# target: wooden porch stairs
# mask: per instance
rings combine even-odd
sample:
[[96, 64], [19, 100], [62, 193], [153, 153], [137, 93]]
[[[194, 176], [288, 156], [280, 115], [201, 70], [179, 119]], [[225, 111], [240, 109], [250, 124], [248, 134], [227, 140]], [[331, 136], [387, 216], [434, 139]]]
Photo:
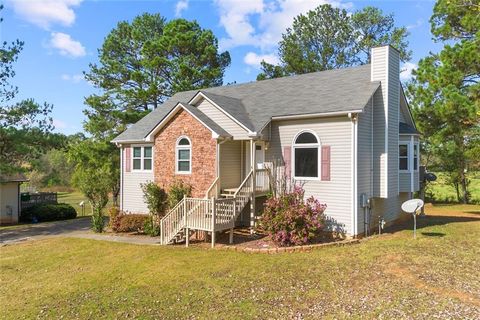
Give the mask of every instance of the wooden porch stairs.
[[[249, 202], [251, 198], [255, 196], [253, 187], [254, 171], [250, 171], [239, 187], [234, 189], [225, 189], [221, 196], [224, 198], [184, 198], [161, 219], [160, 224], [160, 243], [164, 245], [174, 243], [185, 241], [187, 246], [192, 232], [198, 230], [210, 232], [212, 236], [212, 247], [215, 243], [215, 232], [231, 229], [231, 239], [232, 241], [233, 229], [238, 216]], [[255, 189], [264, 192], [268, 185], [263, 183], [261, 187], [255, 187]]]

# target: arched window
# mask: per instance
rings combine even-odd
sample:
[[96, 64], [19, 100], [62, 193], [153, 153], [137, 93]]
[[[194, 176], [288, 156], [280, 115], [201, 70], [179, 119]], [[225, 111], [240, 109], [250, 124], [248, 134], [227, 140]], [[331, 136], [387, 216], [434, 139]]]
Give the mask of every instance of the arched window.
[[176, 173], [181, 174], [191, 174], [191, 140], [187, 137], [183, 136], [178, 139], [176, 145]]
[[293, 148], [293, 161], [294, 177], [301, 179], [315, 179], [319, 178], [319, 148], [320, 144], [318, 139], [314, 133], [307, 131], [303, 131], [297, 135], [294, 141]]

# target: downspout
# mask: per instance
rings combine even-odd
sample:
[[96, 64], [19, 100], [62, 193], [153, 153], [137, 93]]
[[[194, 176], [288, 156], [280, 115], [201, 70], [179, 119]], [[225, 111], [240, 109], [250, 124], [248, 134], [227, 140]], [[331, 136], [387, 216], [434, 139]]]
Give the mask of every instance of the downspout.
[[123, 156], [123, 149], [122, 145], [119, 145], [120, 157], [120, 210], [123, 210], [124, 204], [124, 192], [123, 188], [124, 182], [124, 168], [123, 161], [124, 163]]
[[355, 237], [358, 235], [358, 228], [357, 224], [358, 214], [358, 206], [357, 183], [357, 162], [358, 158], [357, 149], [357, 133], [358, 127], [357, 125], [358, 115], [353, 113], [349, 113], [348, 115], [352, 122], [352, 135], [351, 139], [352, 143], [351, 147], [352, 157], [352, 201], [352, 217], [351, 221], [352, 225], [352, 236]]
[[[410, 181], [411, 189], [410, 198], [413, 199], [414, 187], [414, 172], [416, 168], [414, 166], [414, 138], [412, 134], [410, 141], [409, 159], [409, 163], [411, 163], [410, 174]], [[417, 151], [418, 153], [418, 148]], [[417, 161], [418, 163], [418, 158]]]

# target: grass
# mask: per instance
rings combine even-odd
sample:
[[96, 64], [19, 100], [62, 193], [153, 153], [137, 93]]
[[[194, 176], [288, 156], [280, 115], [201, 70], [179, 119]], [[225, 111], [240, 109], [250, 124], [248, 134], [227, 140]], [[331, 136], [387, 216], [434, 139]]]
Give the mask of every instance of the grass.
[[[451, 185], [447, 184], [446, 179], [446, 174], [439, 172], [441, 173], [436, 173], [437, 177], [437, 181], [430, 183], [428, 187], [427, 192], [431, 192], [435, 200], [441, 202], [458, 202], [455, 188]], [[471, 201], [475, 203], [480, 204], [480, 173], [476, 172], [469, 175], [470, 184], [468, 188], [471, 194]]]
[[[90, 204], [86, 198], [81, 192], [75, 191], [73, 192], [58, 192], [57, 195], [57, 199], [58, 203], [66, 203], [71, 205], [76, 209], [77, 213], [78, 216], [82, 216], [84, 215], [86, 216], [91, 215], [92, 209]], [[82, 214], [82, 210], [79, 204], [83, 200], [85, 204], [84, 214]], [[106, 209], [107, 209], [112, 206], [112, 199], [110, 198], [109, 202], [106, 207]]]
[[311, 252], [270, 255], [211, 250], [198, 248], [144, 246], [71, 238], [54, 238], [0, 247], [0, 293], [2, 309], [0, 316], [6, 319], [27, 318], [132, 318], [147, 319], [206, 318], [210, 319], [279, 318], [325, 318], [329, 319], [366, 318], [477, 318], [480, 313], [480, 258], [480, 206], [462, 206], [443, 205], [427, 207], [428, 218], [420, 220], [417, 240], [413, 240], [410, 222], [406, 229], [370, 238], [356, 245], [341, 247], [330, 247]]

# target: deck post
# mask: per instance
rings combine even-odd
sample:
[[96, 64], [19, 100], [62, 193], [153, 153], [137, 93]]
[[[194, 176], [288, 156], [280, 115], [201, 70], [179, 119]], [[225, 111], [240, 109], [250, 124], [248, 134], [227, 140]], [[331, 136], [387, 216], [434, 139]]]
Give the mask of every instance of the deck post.
[[254, 233], [255, 223], [255, 202], [256, 196], [255, 198], [256, 188], [256, 141], [252, 140], [250, 140], [251, 161], [252, 175], [252, 181], [251, 186], [252, 190], [250, 198], [250, 233], [252, 234]]
[[164, 241], [163, 238], [164, 237], [163, 224], [161, 220], [160, 221], [160, 243], [161, 245], [165, 244], [162, 242]]
[[216, 208], [215, 199], [216, 198], [212, 197], [212, 217], [211, 236], [211, 247], [214, 248], [215, 246], [215, 232], [216, 214]]
[[189, 245], [189, 228], [187, 227], [185, 228], [186, 232], [186, 236], [185, 234], [186, 240], [186, 247], [190, 246]]
[[185, 237], [186, 241], [186, 245], [188, 248], [188, 238], [189, 232], [188, 234], [187, 217], [187, 208], [186, 199], [186, 195], [184, 195], [183, 200], [183, 207], [184, 225]]
[[230, 229], [229, 238], [229, 244], [233, 244], [233, 233], [234, 229], [232, 228]]

